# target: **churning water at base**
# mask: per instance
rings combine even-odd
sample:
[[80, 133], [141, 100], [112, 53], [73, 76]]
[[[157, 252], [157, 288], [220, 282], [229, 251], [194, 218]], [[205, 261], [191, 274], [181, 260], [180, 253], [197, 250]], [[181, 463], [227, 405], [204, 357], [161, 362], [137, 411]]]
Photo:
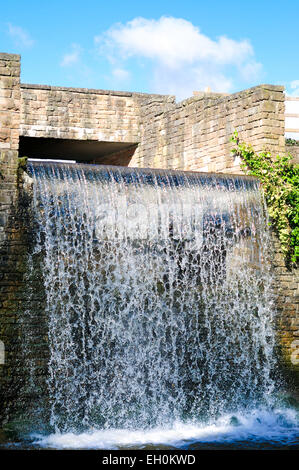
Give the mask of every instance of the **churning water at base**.
[[254, 448], [269, 449], [286, 447], [291, 448], [298, 443], [298, 436], [299, 428], [295, 410], [280, 410], [270, 411], [256, 409], [247, 414], [239, 413], [232, 415], [225, 415], [215, 421], [208, 424], [201, 424], [176, 422], [171, 428], [156, 428], [145, 430], [112, 429], [98, 430], [92, 430], [82, 433], [58, 433], [47, 436], [36, 435], [32, 437], [34, 445], [43, 448], [68, 449], [146, 449], [154, 448], [171, 449], [177, 448], [186, 449], [207, 449], [236, 448], [247, 449]]
[[278, 420], [274, 410], [277, 405], [275, 394], [278, 387], [277, 367], [275, 357], [275, 321], [268, 256], [270, 244], [267, 222], [257, 180], [245, 177], [84, 165], [36, 163], [29, 165], [34, 181], [35, 243], [31, 258], [40, 257], [49, 326], [50, 355], [48, 384], [50, 404], [50, 424], [55, 434], [38, 441], [42, 445], [58, 447], [99, 447], [162, 442], [171, 443], [190, 439], [209, 440], [211, 433], [238, 437], [257, 425], [257, 434], [271, 422], [276, 430], [288, 422], [287, 429], [294, 428], [293, 415]]

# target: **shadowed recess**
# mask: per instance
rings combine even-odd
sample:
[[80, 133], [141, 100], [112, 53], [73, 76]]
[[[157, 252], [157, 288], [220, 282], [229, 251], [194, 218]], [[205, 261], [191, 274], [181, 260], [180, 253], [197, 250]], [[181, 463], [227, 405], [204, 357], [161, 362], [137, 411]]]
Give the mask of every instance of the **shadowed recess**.
[[136, 149], [138, 144], [134, 143], [112, 142], [89, 140], [68, 139], [48, 138], [26, 137], [21, 136], [19, 143], [19, 156], [22, 157], [26, 156], [30, 158], [47, 159], [52, 159], [75, 160], [79, 162], [104, 164], [126, 166], [128, 165]]

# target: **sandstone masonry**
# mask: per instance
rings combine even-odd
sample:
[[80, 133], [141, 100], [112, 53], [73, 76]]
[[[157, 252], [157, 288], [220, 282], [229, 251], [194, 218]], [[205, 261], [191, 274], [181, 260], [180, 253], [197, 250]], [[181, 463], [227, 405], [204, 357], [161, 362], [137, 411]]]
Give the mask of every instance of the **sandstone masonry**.
[[15, 204], [17, 194], [16, 190], [17, 180], [18, 153], [20, 120], [20, 104], [21, 100], [20, 87], [20, 55], [0, 54], [0, 188], [1, 192], [0, 199], [0, 242], [5, 239], [4, 228], [7, 223], [11, 207]]
[[200, 96], [195, 96], [178, 104], [170, 100], [166, 105], [149, 96], [147, 102], [142, 103], [140, 121], [140, 139], [139, 152], [135, 154], [130, 165], [140, 167], [172, 168], [173, 169], [240, 174], [240, 162], [230, 155], [231, 146], [230, 139], [235, 129], [239, 132], [240, 139], [252, 144], [257, 152], [266, 148], [271, 151], [280, 152], [285, 152], [284, 127], [284, 98], [283, 87], [267, 85], [261, 85], [257, 87], [227, 96], [205, 93]]
[[292, 155], [293, 159], [292, 161], [296, 164], [299, 164], [299, 145], [287, 145], [286, 148], [286, 152]]
[[21, 84], [21, 97], [20, 136], [25, 137], [87, 140], [102, 142], [119, 142], [137, 145], [128, 166], [231, 173], [236, 174], [240, 173], [239, 161], [230, 156], [231, 145], [230, 139], [235, 129], [239, 132], [240, 139], [252, 144], [258, 152], [265, 148], [279, 152], [285, 152], [284, 137], [284, 98], [283, 87], [268, 85], [263, 85], [230, 95], [207, 93], [187, 99], [177, 104], [174, 96], [80, 89]]

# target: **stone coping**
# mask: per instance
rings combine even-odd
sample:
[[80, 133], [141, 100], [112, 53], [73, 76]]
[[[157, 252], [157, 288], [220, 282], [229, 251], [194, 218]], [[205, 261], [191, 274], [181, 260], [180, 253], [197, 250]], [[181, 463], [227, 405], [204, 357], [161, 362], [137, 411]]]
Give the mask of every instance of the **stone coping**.
[[15, 60], [20, 60], [21, 57], [20, 54], [16, 54], [4, 53], [0, 52], [0, 59], [2, 60], [6, 60], [10, 61]]
[[27, 84], [21, 83], [20, 85], [21, 89], [34, 89], [38, 90], [59, 91], [73, 92], [77, 93], [92, 94], [109, 95], [113, 96], [130, 97], [137, 96], [148, 97], [169, 98], [173, 96], [169, 95], [155, 94], [134, 92], [120, 91], [107, 90], [99, 89], [81, 88], [69, 87], [64, 87], [47, 85], [35, 84]]

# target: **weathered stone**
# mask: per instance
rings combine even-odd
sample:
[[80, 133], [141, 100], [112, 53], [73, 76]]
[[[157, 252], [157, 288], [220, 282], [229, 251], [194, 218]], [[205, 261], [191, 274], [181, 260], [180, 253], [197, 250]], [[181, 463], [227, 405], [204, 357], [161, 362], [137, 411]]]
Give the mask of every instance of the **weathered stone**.
[[292, 155], [293, 159], [293, 163], [298, 164], [299, 164], [299, 145], [287, 145], [286, 148], [286, 152]]

